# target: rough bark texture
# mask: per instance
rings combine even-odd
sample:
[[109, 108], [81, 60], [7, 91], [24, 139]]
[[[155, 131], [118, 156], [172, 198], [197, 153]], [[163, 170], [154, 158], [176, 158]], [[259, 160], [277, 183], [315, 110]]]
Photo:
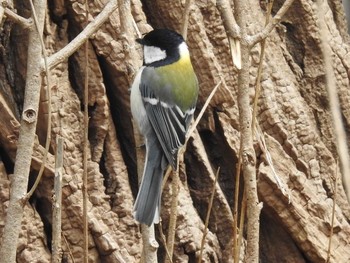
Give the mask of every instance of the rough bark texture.
[[[337, 158], [326, 90], [315, 3], [310, 0], [295, 0], [290, 10], [267, 40], [257, 119], [261, 127], [277, 173], [290, 190], [291, 201], [278, 189], [271, 170], [256, 142], [258, 189], [259, 199], [264, 205], [261, 216], [260, 249], [260, 262], [324, 262], [327, 256], [334, 188], [333, 179], [337, 170]], [[200, 85], [199, 110], [213, 87], [223, 78], [225, 88], [221, 87], [215, 95], [194, 136], [189, 142], [180, 174], [179, 202], [174, 262], [194, 262], [198, 256], [207, 208], [216, 169], [220, 167], [219, 183], [215, 187], [215, 196], [202, 262], [232, 262], [232, 212], [240, 133], [237, 103], [237, 74], [232, 64], [226, 34], [214, 1], [195, 1], [190, 15], [187, 41]], [[142, 62], [140, 46], [126, 46], [134, 41], [125, 41], [117, 10], [89, 41], [89, 140], [91, 153], [88, 159], [88, 180], [89, 262], [138, 262], [141, 256], [141, 236], [139, 227], [132, 217], [132, 209], [137, 190], [135, 148], [129, 104], [130, 79]], [[62, 210], [63, 256], [68, 262], [81, 262], [83, 241], [82, 216], [82, 171], [84, 50], [80, 49], [69, 59], [52, 70], [52, 141], [44, 176], [36, 192], [24, 209], [23, 221], [17, 252], [17, 262], [49, 262], [51, 255], [51, 225], [55, 143], [57, 134], [64, 138]], [[7, 19], [2, 24], [0, 40], [0, 237], [3, 233], [4, 217], [8, 204], [19, 126], [19, 119], [23, 106], [28, 41], [27, 32]], [[324, 1], [331, 54], [344, 121], [348, 135], [350, 124], [350, 91], [349, 86], [350, 58], [350, 42], [341, 2], [337, 0]], [[43, 40], [50, 55], [63, 47], [85, 27], [85, 5], [83, 1], [49, 0]], [[180, 30], [186, 1], [131, 0], [131, 12], [141, 33], [146, 33], [153, 27], [164, 27]], [[350, 209], [340, 180], [338, 180], [331, 262], [350, 262]], [[47, 100], [45, 86], [41, 94], [37, 134], [32, 157], [32, 169], [29, 180], [31, 185], [37, 174], [43, 154], [47, 121]], [[252, 33], [260, 31], [265, 20], [264, 12], [257, 1], [249, 1], [251, 21], [249, 29]], [[162, 207], [163, 231], [167, 233], [171, 191], [168, 182], [164, 190]], [[250, 87], [252, 99], [259, 56], [259, 46], [251, 51]], [[89, 21], [99, 13], [107, 1], [89, 1]], [[22, 1], [15, 1], [15, 7], [23, 17], [30, 17], [29, 7]], [[137, 49], [131, 62], [125, 59], [130, 49]], [[160, 263], [166, 256], [162, 244], [159, 250]], [[277, 0], [274, 9], [275, 13], [283, 1]]]

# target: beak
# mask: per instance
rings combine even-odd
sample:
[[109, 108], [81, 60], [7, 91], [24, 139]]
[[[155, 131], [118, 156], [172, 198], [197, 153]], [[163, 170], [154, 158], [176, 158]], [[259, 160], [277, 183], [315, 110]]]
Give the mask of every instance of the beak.
[[144, 45], [144, 40], [140, 38], [139, 38], [135, 40], [136, 42], [142, 45]]

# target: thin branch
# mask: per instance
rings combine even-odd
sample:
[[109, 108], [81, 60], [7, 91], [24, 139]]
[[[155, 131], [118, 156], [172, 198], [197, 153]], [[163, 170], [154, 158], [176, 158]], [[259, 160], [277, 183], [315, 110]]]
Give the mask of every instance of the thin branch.
[[81, 33], [72, 40], [72, 41], [59, 51], [52, 55], [48, 59], [48, 64], [50, 69], [61, 63], [74, 53], [80, 46], [96, 32], [99, 28], [110, 16], [118, 7], [118, 0], [110, 0], [106, 5], [102, 11], [98, 14], [94, 20], [89, 23]]
[[57, 148], [55, 162], [55, 166], [54, 189], [53, 205], [52, 228], [52, 258], [51, 263], [57, 263], [61, 262], [62, 255], [61, 246], [61, 222], [62, 200], [62, 181], [63, 159], [63, 138], [58, 135], [56, 140]]
[[[256, 84], [255, 93], [253, 106], [252, 121], [252, 131], [254, 135], [255, 129], [257, 112], [257, 108], [258, 100], [260, 96], [261, 86], [261, 79], [263, 64], [265, 52], [266, 37], [261, 42], [261, 47], [259, 61], [257, 76], [255, 86]], [[267, 9], [265, 21], [265, 28], [268, 24], [270, 20], [270, 17], [274, 1], [274, 0], [267, 2]]]
[[[149, 227], [146, 225], [142, 224], [141, 231], [141, 232], [143, 239], [143, 246], [142, 257], [141, 255], [142, 262], [146, 263], [150, 262], [155, 263], [157, 262], [157, 251], [159, 247], [159, 245], [157, 241], [156, 240], [155, 235], [154, 224], [153, 224]], [[146, 237], [148, 238], [143, 238]]]
[[[24, 29], [30, 28], [32, 25], [33, 24], [31, 19], [29, 17], [28, 19], [21, 16], [11, 10], [11, 9], [0, 6], [0, 10], [1, 8], [3, 10], [3, 14], [12, 21], [16, 23], [22, 27]], [[0, 14], [0, 23], [2, 20], [2, 18]]]
[[[25, 197], [25, 200], [29, 200], [29, 199], [32, 195], [37, 187], [40, 181], [44, 171], [46, 165], [47, 157], [50, 145], [51, 139], [51, 117], [52, 113], [51, 102], [51, 74], [48, 65], [47, 58], [47, 54], [42, 34], [39, 34], [39, 38], [43, 56], [45, 68], [47, 89], [47, 102], [48, 106], [47, 121], [47, 129], [45, 146], [45, 150], [44, 152], [42, 161], [38, 175], [32, 187]], [[34, 23], [38, 32], [39, 32], [39, 24], [35, 9], [32, 0], [30, 0], [31, 9], [33, 14]]]
[[75, 263], [75, 261], [72, 251], [65, 235], [66, 234], [63, 234], [63, 238], [67, 247], [68, 251], [68, 253], [73, 263]]
[[[177, 219], [177, 208], [178, 202], [179, 186], [180, 182], [179, 175], [179, 161], [177, 162], [177, 167], [176, 171], [173, 171], [172, 184], [171, 183], [172, 195], [171, 203], [170, 212], [171, 210], [168, 228], [167, 247], [167, 248], [169, 252], [169, 260], [164, 261], [167, 262], [171, 262], [172, 260], [175, 242], [176, 227]], [[177, 160], [179, 160], [179, 155], [180, 156], [184, 153], [180, 150], [178, 153], [178, 156]]]
[[27, 191], [29, 174], [31, 165], [36, 126], [37, 121], [40, 97], [40, 91], [42, 84], [42, 79], [41, 74], [42, 68], [38, 59], [42, 56], [42, 52], [40, 40], [43, 30], [44, 20], [47, 0], [36, 0], [35, 3], [39, 25], [39, 30], [30, 30], [28, 37], [28, 51], [27, 64], [26, 81], [23, 110], [17, 145], [16, 160], [14, 167], [13, 181], [11, 185], [10, 198], [5, 223], [1, 245], [0, 256], [3, 263], [12, 263], [16, 261], [16, 255], [18, 239], [23, 215], [23, 198]]
[[284, 15], [288, 10], [294, 1], [295, 0], [286, 0], [283, 4], [282, 6], [276, 14], [265, 27], [262, 31], [252, 36], [248, 37], [248, 44], [251, 48], [252, 47], [259, 42], [266, 38], [268, 35], [275, 27], [281, 20]]
[[[256, 154], [253, 145], [251, 123], [252, 119], [250, 107], [250, 90], [249, 85], [250, 73], [250, 54], [251, 48], [246, 41], [243, 41], [241, 47], [242, 68], [239, 72], [238, 77], [238, 99], [239, 117], [242, 152], [242, 168], [244, 181], [244, 185], [247, 195], [247, 239], [246, 262], [255, 263], [259, 263], [259, 234], [260, 226], [259, 219], [262, 206], [259, 202], [257, 191], [256, 164]], [[242, 36], [247, 36], [248, 32], [248, 28], [247, 17], [249, 16], [248, 9], [248, 2], [236, 0], [235, 3], [235, 9], [237, 20], [241, 29]]]
[[160, 235], [163, 245], [164, 248], [166, 252], [168, 260], [171, 262], [169, 263], [172, 263], [172, 259], [170, 255], [169, 251], [166, 245], [166, 238], [163, 232], [162, 225], [161, 221], [160, 220], [158, 228]]
[[189, 19], [189, 15], [191, 10], [192, 0], [186, 0], [184, 14], [182, 23], [181, 28], [181, 33], [184, 39], [186, 40], [187, 38], [187, 32]]
[[220, 170], [220, 167], [219, 167], [216, 173], [214, 181], [212, 188], [210, 199], [208, 205], [208, 210], [206, 216], [204, 230], [201, 242], [200, 253], [198, 261], [198, 263], [201, 263], [202, 261], [202, 257], [205, 241], [208, 230], [208, 226], [211, 212], [212, 207], [215, 193], [216, 186]]
[[236, 249], [235, 259], [234, 263], [238, 263], [239, 261], [241, 248], [242, 244], [244, 228], [245, 219], [247, 207], [246, 191], [244, 187], [243, 192], [243, 196], [241, 206], [240, 216], [239, 227], [239, 232], [237, 246], [238, 249]]
[[331, 228], [329, 237], [329, 241], [328, 246], [326, 263], [329, 263], [330, 261], [331, 254], [332, 240], [334, 230], [334, 226], [335, 212], [336, 202], [338, 182], [338, 161], [336, 167], [336, 172], [334, 180], [334, 185], [333, 204], [332, 209], [331, 224]]
[[[82, 187], [83, 197], [83, 257], [84, 263], [88, 263], [88, 255], [89, 251], [88, 246], [88, 214], [87, 210], [88, 200], [88, 167], [88, 150], [89, 152], [88, 143], [89, 117], [88, 111], [89, 95], [89, 58], [88, 60], [89, 43], [87, 40], [85, 43], [85, 51], [84, 49], [85, 57], [85, 65], [84, 72], [85, 70], [84, 87], [84, 112], [83, 116], [84, 122], [84, 126], [83, 149], [83, 183]], [[88, 4], [87, 0], [85, 0], [85, 16], [86, 22], [88, 25]]]
[[322, 2], [319, 0], [317, 1], [318, 9], [318, 25], [320, 29], [320, 40], [321, 49], [323, 54], [325, 70], [326, 80], [326, 86], [328, 94], [331, 113], [332, 118], [334, 126], [333, 126], [335, 137], [335, 142], [340, 162], [345, 192], [347, 196], [348, 201], [350, 202], [350, 165], [349, 154], [347, 144], [347, 137], [344, 128], [342, 120], [342, 115], [340, 107], [335, 76], [334, 71], [332, 64], [332, 59], [330, 55], [332, 51], [328, 43], [327, 37], [326, 26], [324, 19], [325, 15], [322, 6]]
[[241, 69], [241, 51], [240, 44], [241, 46], [240, 40], [242, 36], [241, 35], [241, 30], [237, 23], [233, 14], [231, 6], [229, 1], [227, 0], [218, 0], [216, 3], [217, 9], [219, 10], [227, 36], [229, 41], [230, 51], [233, 63], [236, 67], [237, 69]]
[[209, 104], [211, 100], [215, 94], [219, 86], [221, 85], [222, 81], [221, 79], [219, 82], [214, 88], [208, 97], [206, 101], [199, 114], [194, 122], [191, 126], [186, 136], [186, 141], [185, 146], [188, 140], [192, 135], [192, 134], [196, 128], [203, 115]]
[[233, 11], [230, 4], [230, 1], [226, 0], [217, 0], [216, 3], [217, 8], [219, 11], [227, 34], [233, 38], [237, 38], [240, 39], [241, 37], [240, 33], [240, 28], [237, 23], [234, 16], [232, 11]]
[[[240, 179], [241, 175], [242, 159], [243, 149], [242, 145], [242, 141], [241, 140], [239, 151], [238, 163], [236, 168], [235, 187], [234, 205], [233, 214], [233, 247], [234, 263], [238, 263], [240, 251], [240, 246], [237, 245], [237, 241], [238, 217], [238, 209], [239, 197]], [[241, 235], [242, 231], [240, 231]]]

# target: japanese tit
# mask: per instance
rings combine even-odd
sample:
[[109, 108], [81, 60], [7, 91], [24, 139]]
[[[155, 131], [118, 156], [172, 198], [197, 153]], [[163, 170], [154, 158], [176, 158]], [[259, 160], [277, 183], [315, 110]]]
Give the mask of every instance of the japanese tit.
[[132, 85], [130, 98], [132, 115], [145, 139], [146, 151], [145, 165], [142, 179], [134, 207], [134, 216], [136, 220], [147, 225], [154, 223], [159, 223], [160, 215], [161, 191], [163, 175], [169, 163], [175, 171], [177, 167], [177, 154], [179, 149], [185, 142], [186, 135], [194, 113], [198, 95], [198, 81], [192, 66], [188, 48], [182, 36], [174, 31], [166, 29], [155, 29], [145, 35], [142, 39], [136, 41], [143, 45], [143, 65], [138, 72]]

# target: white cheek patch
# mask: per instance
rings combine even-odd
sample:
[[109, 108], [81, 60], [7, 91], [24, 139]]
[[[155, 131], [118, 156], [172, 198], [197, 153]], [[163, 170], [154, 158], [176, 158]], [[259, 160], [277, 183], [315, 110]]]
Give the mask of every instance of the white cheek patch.
[[184, 57], [189, 56], [189, 51], [186, 43], [184, 42], [182, 42], [179, 46], [179, 53], [181, 57]]
[[166, 51], [159, 48], [157, 47], [144, 45], [144, 58], [145, 64], [148, 64], [165, 59], [166, 57]]

